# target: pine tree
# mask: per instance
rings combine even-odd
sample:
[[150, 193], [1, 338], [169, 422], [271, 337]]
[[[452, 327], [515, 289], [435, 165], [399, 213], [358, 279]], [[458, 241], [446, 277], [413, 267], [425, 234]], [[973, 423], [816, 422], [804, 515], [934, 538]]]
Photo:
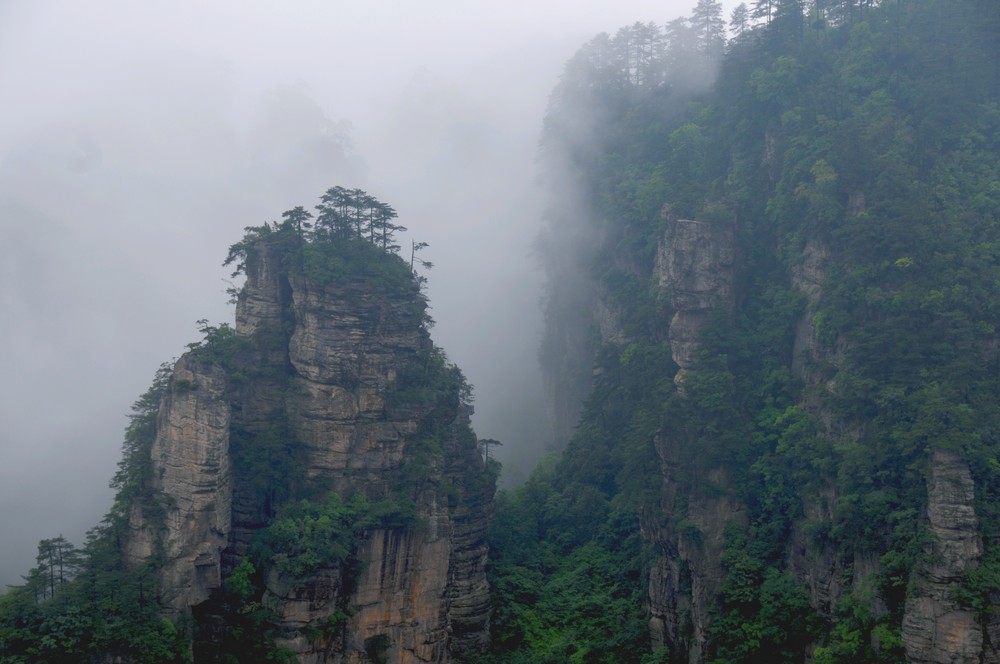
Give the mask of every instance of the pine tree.
[[350, 237], [353, 231], [352, 222], [349, 211], [350, 192], [341, 186], [330, 187], [322, 196], [320, 205], [315, 206], [317, 211], [316, 234], [320, 237], [337, 240], [342, 240]]
[[306, 211], [301, 205], [282, 213], [283, 221], [280, 226], [293, 230], [297, 236], [304, 237], [312, 226], [310, 220], [313, 216], [310, 212]]
[[692, 57], [698, 53], [698, 36], [695, 30], [690, 24], [688, 18], [680, 17], [667, 23], [665, 28], [666, 46], [665, 58], [667, 69], [671, 77], [677, 76], [685, 67]]
[[729, 26], [734, 35], [738, 37], [750, 29], [750, 11], [744, 1], [734, 8], [730, 16]]
[[38, 552], [36, 558], [36, 565], [25, 578], [25, 585], [34, 596], [37, 603], [54, 597], [58, 591], [75, 577], [80, 568], [81, 561], [79, 553], [70, 542], [61, 535], [55, 538], [41, 540], [38, 545]]
[[750, 17], [759, 23], [762, 19], [765, 24], [770, 24], [775, 6], [775, 0], [754, 0], [754, 4], [750, 10]]
[[717, 0], [699, 0], [692, 14], [690, 22], [698, 43], [698, 50], [702, 57], [713, 63], [721, 61], [725, 47], [725, 24], [722, 4]]

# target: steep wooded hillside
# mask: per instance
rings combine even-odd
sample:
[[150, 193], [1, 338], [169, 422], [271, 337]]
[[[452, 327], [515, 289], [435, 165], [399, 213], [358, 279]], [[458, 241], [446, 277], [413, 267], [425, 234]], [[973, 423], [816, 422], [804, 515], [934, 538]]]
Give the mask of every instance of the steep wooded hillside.
[[[993, 608], [1000, 599], [1000, 466], [1000, 299], [1000, 7], [978, 0], [804, 3], [791, 0], [757, 4], [768, 13], [730, 42], [714, 88], [702, 91], [671, 52], [697, 21], [671, 25], [651, 38], [640, 24], [592, 41], [570, 62], [554, 97], [545, 129], [553, 196], [546, 250], [550, 258], [549, 329], [543, 351], [557, 432], [570, 438], [561, 457], [540, 469], [523, 489], [502, 496], [494, 536], [497, 661], [706, 662], [1000, 662], [1000, 627]], [[639, 58], [644, 43], [667, 45]]]

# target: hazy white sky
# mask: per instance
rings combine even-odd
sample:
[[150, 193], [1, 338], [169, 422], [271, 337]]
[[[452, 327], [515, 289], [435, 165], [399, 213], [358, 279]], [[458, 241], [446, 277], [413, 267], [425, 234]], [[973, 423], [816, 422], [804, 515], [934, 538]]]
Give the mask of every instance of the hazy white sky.
[[[544, 444], [541, 426], [535, 357], [540, 324], [539, 275], [530, 252], [540, 216], [534, 157], [546, 99], [566, 59], [589, 37], [640, 20], [662, 23], [689, 12], [696, 0], [319, 1], [315, 2], [175, 1], [0, 2], [0, 372], [0, 583], [13, 583], [31, 566], [37, 540], [61, 533], [78, 543], [109, 507], [108, 479], [114, 474], [129, 405], [146, 389], [158, 364], [178, 356], [196, 336], [195, 320], [231, 321], [221, 260], [245, 227], [271, 220], [295, 205], [311, 206], [329, 185], [359, 186], [395, 207], [415, 238], [429, 242], [433, 336], [476, 386], [478, 434], [503, 439], [508, 455]], [[342, 156], [331, 139], [347, 129], [354, 153]]]

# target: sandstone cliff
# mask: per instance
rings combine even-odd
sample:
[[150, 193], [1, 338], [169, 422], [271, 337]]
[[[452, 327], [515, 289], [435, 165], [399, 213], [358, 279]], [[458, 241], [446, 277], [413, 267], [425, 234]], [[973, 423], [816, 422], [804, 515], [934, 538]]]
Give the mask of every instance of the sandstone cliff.
[[[487, 643], [490, 600], [485, 575], [487, 530], [491, 515], [493, 486], [478, 452], [456, 375], [431, 343], [424, 324], [424, 303], [415, 282], [387, 284], [371, 278], [325, 283], [288, 267], [287, 248], [264, 240], [247, 252], [245, 285], [238, 298], [235, 333], [225, 340], [230, 350], [221, 361], [211, 343], [180, 358], [174, 371], [173, 384], [161, 407], [153, 458], [153, 486], [164, 514], [134, 509], [127, 548], [134, 563], [162, 555], [159, 577], [162, 604], [172, 613], [193, 615], [208, 636], [195, 649], [195, 658], [209, 661], [218, 655], [224, 626], [239, 608], [225, 582], [243, 558], [252, 558], [257, 535], [280, 514], [281, 504], [326, 492], [413, 505], [414, 519], [363, 531], [347, 562], [322, 565], [303, 577], [260, 568], [255, 603], [273, 613], [275, 647], [295, 653], [298, 662], [449, 662], [458, 653], [482, 650]], [[290, 484], [280, 473], [294, 475]]]
[[[824, 621], [840, 620], [845, 600], [863, 605], [868, 642], [857, 647], [874, 655], [896, 646], [883, 641], [896, 629], [908, 662], [929, 663], [993, 661], [993, 626], [958, 598], [968, 572], [978, 567], [983, 548], [975, 510], [975, 490], [968, 464], [957, 451], [938, 450], [929, 454], [920, 467], [926, 480], [926, 506], [916, 526], [924, 533], [924, 554], [912, 569], [886, 571], [879, 542], [845, 538], [855, 543], [848, 548], [816, 533], [840, 521], [854, 507], [842, 497], [836, 474], [819, 472], [787, 508], [790, 518], [779, 564], [806, 593], [811, 610]], [[660, 504], [643, 512], [643, 535], [657, 551], [649, 575], [650, 630], [653, 648], [666, 648], [673, 660], [698, 664], [712, 658], [707, 649], [713, 620], [719, 619], [719, 597], [732, 570], [726, 561], [727, 537], [751, 529], [749, 510], [734, 485], [730, 463], [699, 465], [683, 457], [676, 429], [666, 428], [653, 442], [661, 463]], [[695, 221], [669, 220], [657, 252], [651, 281], [667, 298], [672, 316], [666, 336], [679, 371], [673, 380], [680, 396], [685, 398], [685, 373], [697, 367], [704, 324], [713, 313], [731, 311], [735, 305], [736, 273], [734, 239], [730, 228]], [[817, 320], [830, 255], [822, 244], [810, 241], [789, 271], [789, 281], [805, 303], [794, 333], [788, 368], [805, 387], [795, 408], [815, 420], [820, 448], [861, 437], [869, 424], [836, 417], [827, 406], [841, 388], [837, 381], [849, 348], [820, 341]], [[909, 585], [893, 591], [887, 577], [908, 574]], [[815, 642], [809, 649], [824, 657], [836, 646]], [[872, 625], [892, 625], [896, 628], [872, 629]], [[902, 593], [901, 597], [888, 597], [889, 591]]]
[[232, 470], [229, 449], [230, 408], [225, 396], [225, 372], [218, 367], [206, 364], [186, 354], [174, 366], [172, 385], [161, 406], [157, 424], [158, 433], [152, 447], [152, 491], [164, 499], [165, 527], [161, 528], [157, 518], [135, 505], [130, 516], [131, 536], [125, 543], [126, 556], [134, 563], [144, 561], [156, 554], [162, 555], [164, 562], [159, 571], [161, 601], [175, 616], [208, 599], [211, 591], [221, 587], [221, 552], [227, 545], [232, 526]]
[[[678, 442], [664, 431], [653, 441], [661, 463], [662, 499], [655, 514], [644, 520], [644, 536], [653, 543], [658, 553], [650, 570], [649, 593], [651, 636], [654, 648], [668, 647], [674, 652], [684, 652], [691, 662], [701, 662], [714, 599], [726, 574], [721, 560], [728, 526], [746, 524], [746, 509], [733, 493], [725, 469], [717, 467], [706, 470], [704, 485], [696, 491], [680, 476]], [[679, 393], [684, 396], [684, 373], [695, 365], [700, 347], [699, 334], [709, 316], [718, 312], [729, 312], [734, 305], [735, 248], [732, 227], [697, 221], [667, 218], [665, 207], [664, 217], [668, 227], [658, 245], [652, 281], [669, 300], [673, 313], [666, 336], [678, 371], [673, 380]], [[684, 529], [664, 524], [684, 522]]]
[[938, 451], [932, 454], [927, 481], [929, 536], [927, 546], [927, 559], [916, 569], [914, 587], [907, 599], [902, 628], [902, 635], [909, 661], [916, 663], [974, 664], [983, 660], [983, 629], [972, 609], [961, 604], [956, 598], [956, 590], [966, 572], [978, 565], [983, 550], [973, 500], [974, 487], [968, 466], [959, 454], [949, 451]]
[[732, 227], [704, 222], [679, 219], [668, 224], [668, 231], [660, 241], [657, 252], [655, 278], [661, 291], [669, 294], [674, 314], [669, 326], [669, 341], [674, 361], [681, 368], [674, 380], [679, 386], [683, 381], [684, 372], [692, 367], [700, 350], [699, 335], [707, 317], [714, 312], [731, 310], [735, 303], [734, 286], [735, 241]]

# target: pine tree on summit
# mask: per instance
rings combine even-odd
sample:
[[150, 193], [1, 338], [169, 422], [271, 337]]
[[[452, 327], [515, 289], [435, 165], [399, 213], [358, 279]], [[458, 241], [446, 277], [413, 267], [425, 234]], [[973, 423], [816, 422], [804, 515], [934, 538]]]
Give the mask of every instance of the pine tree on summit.
[[398, 251], [401, 247], [395, 243], [395, 233], [407, 230], [404, 226], [393, 224], [392, 220], [398, 216], [394, 208], [380, 201], [375, 197], [360, 189], [349, 190], [339, 186], [328, 188], [321, 198], [321, 203], [316, 206], [317, 214], [316, 228], [314, 234], [318, 239], [335, 241], [352, 239], [365, 240], [388, 252]]
[[313, 218], [313, 215], [301, 206], [296, 207], [281, 214], [283, 218], [282, 226], [287, 227], [295, 231], [296, 235], [303, 236], [312, 226], [309, 220]]
[[372, 226], [373, 230], [373, 242], [386, 251], [398, 251], [401, 247], [394, 242], [394, 236], [396, 232], [408, 230], [404, 226], [393, 224], [392, 220], [398, 216], [394, 208], [386, 204], [375, 202], [377, 203], [373, 210]]
[[321, 204], [315, 207], [318, 212], [316, 226], [316, 234], [327, 239], [345, 239], [351, 237], [352, 227], [348, 211], [350, 203], [349, 191], [339, 185], [328, 189], [321, 197]]

